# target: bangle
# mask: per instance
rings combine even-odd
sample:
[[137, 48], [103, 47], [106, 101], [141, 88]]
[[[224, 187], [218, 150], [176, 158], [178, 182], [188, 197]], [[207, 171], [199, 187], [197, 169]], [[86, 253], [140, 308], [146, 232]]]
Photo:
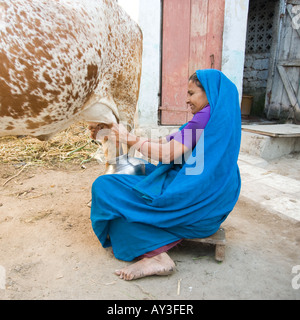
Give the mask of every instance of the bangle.
[[141, 145], [139, 149], [139, 152], [142, 152], [142, 147], [143, 147], [145, 143], [149, 142], [149, 140], [145, 140], [147, 141], [144, 141]]

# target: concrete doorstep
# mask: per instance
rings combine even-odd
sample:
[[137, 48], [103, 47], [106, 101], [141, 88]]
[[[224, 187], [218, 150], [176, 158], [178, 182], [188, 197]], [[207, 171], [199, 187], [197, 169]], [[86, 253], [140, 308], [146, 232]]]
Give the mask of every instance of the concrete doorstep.
[[241, 151], [252, 155], [261, 157], [262, 159], [269, 160], [273, 160], [292, 153], [300, 152], [300, 126], [291, 124], [277, 124], [273, 125], [242, 125], [242, 134]]

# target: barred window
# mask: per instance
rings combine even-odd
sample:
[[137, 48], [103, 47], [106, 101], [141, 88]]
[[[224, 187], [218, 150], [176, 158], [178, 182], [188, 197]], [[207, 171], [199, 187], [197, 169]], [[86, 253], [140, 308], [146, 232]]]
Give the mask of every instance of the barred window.
[[274, 20], [275, 4], [277, 0], [250, 0], [249, 8], [248, 23], [247, 39], [246, 48], [246, 53], [265, 53], [270, 51], [272, 45], [273, 37], [273, 26]]

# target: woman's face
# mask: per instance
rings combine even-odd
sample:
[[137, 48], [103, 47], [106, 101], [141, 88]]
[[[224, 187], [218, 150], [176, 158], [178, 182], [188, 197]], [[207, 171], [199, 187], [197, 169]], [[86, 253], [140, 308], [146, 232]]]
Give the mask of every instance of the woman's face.
[[188, 88], [188, 93], [186, 102], [189, 106], [191, 109], [192, 114], [196, 114], [209, 104], [205, 91], [204, 91], [196, 85], [193, 81], [189, 81]]

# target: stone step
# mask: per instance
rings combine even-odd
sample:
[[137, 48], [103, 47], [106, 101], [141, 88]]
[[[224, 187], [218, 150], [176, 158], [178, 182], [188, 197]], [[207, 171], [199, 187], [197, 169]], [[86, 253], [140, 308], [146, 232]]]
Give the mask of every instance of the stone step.
[[300, 125], [286, 124], [279, 124], [273, 125], [242, 125], [242, 134], [241, 151], [252, 155], [260, 157], [266, 160], [272, 160], [296, 152], [300, 152]]

